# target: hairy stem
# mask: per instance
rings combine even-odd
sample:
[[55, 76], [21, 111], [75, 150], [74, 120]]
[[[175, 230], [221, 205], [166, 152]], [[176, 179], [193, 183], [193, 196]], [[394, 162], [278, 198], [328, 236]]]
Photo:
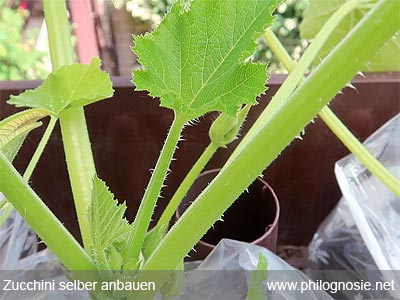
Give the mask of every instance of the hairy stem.
[[135, 218], [132, 231], [129, 238], [127, 251], [128, 251], [131, 258], [138, 259], [142, 248], [146, 233], [148, 229], [155, 206], [159, 196], [169, 168], [176, 147], [180, 138], [180, 134], [187, 119], [176, 113], [174, 120], [171, 126], [167, 137], [155, 167]]
[[[196, 179], [215, 153], [220, 147], [224, 147], [236, 139], [240, 131], [242, 125], [251, 107], [252, 106], [248, 104], [238, 111], [236, 117], [227, 116], [227, 115], [223, 113], [214, 121], [209, 130], [209, 134], [211, 142], [210, 143], [203, 152], [184, 179], [172, 197], [152, 233], [157, 233], [156, 237], [150, 235], [153, 239], [156, 238], [160, 240], [164, 237], [168, 229], [170, 220], [190, 188]], [[148, 246], [146, 250], [150, 249]]]
[[188, 173], [176, 191], [165, 209], [162, 214], [157, 224], [158, 227], [164, 226], [167, 228], [172, 217], [191, 186], [196, 179], [212, 157], [217, 150], [218, 146], [212, 143], [210, 143]]

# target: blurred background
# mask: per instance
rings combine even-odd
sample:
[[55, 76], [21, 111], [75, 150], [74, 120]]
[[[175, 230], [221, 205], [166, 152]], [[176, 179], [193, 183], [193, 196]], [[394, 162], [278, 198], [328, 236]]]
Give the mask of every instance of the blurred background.
[[[131, 76], [131, 69], [135, 67], [136, 59], [130, 49], [132, 45], [132, 34], [140, 34], [154, 29], [160, 22], [164, 14], [166, 14], [175, 0], [67, 0], [72, 26], [73, 38], [72, 42], [75, 47], [80, 62], [89, 62], [92, 56], [100, 56], [103, 63], [103, 69], [115, 76]], [[51, 69], [47, 47], [46, 28], [43, 16], [42, 5], [42, 0], [0, 0], [0, 80], [43, 79]], [[300, 37], [299, 28], [303, 13], [309, 0], [284, 0], [275, 12], [275, 20], [272, 28], [293, 58], [297, 60], [301, 55], [308, 44], [307, 40]], [[269, 68], [271, 73], [284, 73], [285, 71], [274, 57], [263, 39], [259, 38], [257, 42], [257, 49], [254, 55], [254, 60], [265, 61], [270, 61]]]

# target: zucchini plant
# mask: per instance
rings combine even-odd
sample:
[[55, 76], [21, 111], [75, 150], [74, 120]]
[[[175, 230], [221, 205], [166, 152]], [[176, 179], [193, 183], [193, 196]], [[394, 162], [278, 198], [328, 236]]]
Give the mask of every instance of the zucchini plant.
[[[171, 228], [166, 227], [171, 215], [189, 187], [214, 152], [235, 139], [246, 114], [259, 95], [265, 92], [267, 79], [266, 66], [252, 61], [251, 56], [255, 48], [255, 39], [265, 31], [266, 40], [273, 45], [274, 39], [266, 30], [272, 20], [271, 14], [277, 4], [278, 0], [216, 0], [178, 1], [154, 32], [134, 38], [134, 50], [143, 68], [133, 72], [133, 81], [137, 90], [148, 90], [150, 96], [160, 98], [162, 106], [174, 110], [174, 119], [133, 223], [129, 223], [124, 216], [127, 204], [119, 204], [104, 182], [98, 177], [90, 146], [83, 106], [112, 96], [112, 86], [108, 75], [100, 70], [100, 61], [95, 57], [90, 65], [76, 64], [69, 38], [69, 28], [64, 0], [44, 0], [45, 17], [47, 22], [53, 71], [38, 88], [11, 97], [9, 103], [48, 115], [51, 120], [38, 153], [32, 161], [37, 161], [56, 121], [60, 121], [67, 164], [83, 242], [83, 248], [72, 236], [27, 183], [28, 176], [22, 177], [11, 164], [12, 156], [7, 154], [0, 142], [0, 190], [73, 275], [79, 277], [77, 270], [113, 270], [112, 278], [126, 279], [125, 270], [138, 281], [151, 280], [152, 273], [146, 271], [165, 270], [157, 275], [160, 284], [166, 281], [175, 269], [179, 269], [185, 256], [196, 243], [240, 195], [306, 126], [353, 77], [363, 66], [400, 28], [400, 20], [392, 15], [400, 9], [400, 1], [382, 0], [372, 7], [359, 23], [304, 80], [302, 76], [334, 26], [342, 18], [339, 12], [305, 54], [273, 99], [240, 143], [217, 176]], [[153, 230], [149, 230], [150, 221], [183, 129], [188, 124], [212, 110], [221, 113], [210, 129], [211, 142], [177, 191], [159, 222]], [[94, 298], [118, 298], [121, 294], [101, 295], [95, 292]], [[138, 293], [134, 297], [150, 299], [154, 295]], [[17, 148], [30, 127], [20, 133]], [[388, 184], [399, 193], [396, 179]], [[340, 10], [344, 15], [349, 8]], [[391, 177], [386, 172], [383, 177]]]

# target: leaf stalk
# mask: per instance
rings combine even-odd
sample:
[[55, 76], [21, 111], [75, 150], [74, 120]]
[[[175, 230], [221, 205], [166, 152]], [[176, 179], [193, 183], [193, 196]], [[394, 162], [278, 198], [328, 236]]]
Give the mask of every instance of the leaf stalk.
[[184, 179], [176, 191], [165, 209], [162, 214], [157, 224], [157, 227], [161, 228], [162, 225], [164, 228], [168, 228], [169, 223], [175, 212], [188, 191], [193, 183], [207, 164], [219, 147], [211, 142], [198, 159]]
[[128, 250], [130, 258], [139, 260], [140, 253], [143, 246], [144, 241], [151, 219], [154, 210], [164, 182], [177, 145], [180, 138], [181, 132], [187, 120], [188, 119], [175, 112], [175, 116], [155, 167], [142, 200], [134, 221], [132, 225], [133, 227], [129, 239], [127, 252]]

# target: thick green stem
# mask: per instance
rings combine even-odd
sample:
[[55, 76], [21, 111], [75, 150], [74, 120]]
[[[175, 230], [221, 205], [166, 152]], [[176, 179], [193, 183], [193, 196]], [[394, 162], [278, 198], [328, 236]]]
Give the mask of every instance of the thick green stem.
[[75, 64], [76, 58], [71, 42], [70, 27], [67, 17], [68, 16], [66, 7], [65, 0], [44, 0], [43, 3], [46, 25], [47, 27], [50, 56], [53, 70], [56, 70], [65, 65]]
[[175, 117], [170, 129], [162, 150], [144, 195], [135, 219], [133, 223], [133, 228], [129, 238], [127, 251], [132, 259], [138, 259], [151, 219], [155, 207], [168, 171], [175, 149], [180, 138], [180, 135], [184, 125], [187, 120], [178, 114], [175, 114]]
[[320, 112], [319, 115], [327, 125], [332, 131], [341, 141], [353, 154], [368, 170], [385, 184], [396, 196], [400, 198], [400, 181], [387, 170], [362, 144], [348, 129], [341, 121], [328, 107], [324, 107]]
[[[379, 179], [394, 193], [400, 198], [400, 181], [387, 170], [362, 144], [349, 130], [333, 112], [328, 106], [324, 106], [319, 114], [320, 117], [341, 142], [348, 148], [359, 161], [363, 163], [366, 168]], [[288, 71], [291, 72], [297, 68], [295, 63], [270, 28], [269, 28], [264, 32], [264, 37], [273, 52]], [[325, 42], [323, 39], [315, 39], [313, 45], [317, 51], [321, 49]], [[311, 64], [315, 57], [314, 58], [310, 56], [304, 63]], [[333, 27], [330, 32], [334, 31]], [[341, 18], [344, 18], [344, 13]]]
[[76, 109], [69, 109], [60, 116], [60, 122], [63, 141], [69, 175], [76, 209], [81, 233], [85, 248], [87, 249], [92, 245], [87, 214], [91, 199], [92, 179], [96, 174], [93, 157], [90, 145], [89, 137], [85, 120], [84, 112], [81, 107]]
[[[83, 107], [68, 109], [60, 115], [60, 123], [69, 176], [82, 237], [85, 248], [88, 250], [92, 242], [90, 234], [87, 213], [91, 198], [92, 180], [96, 173]], [[50, 53], [53, 69], [56, 70], [64, 65], [69, 65], [75, 63], [75, 57], [70, 40], [70, 28], [67, 17], [66, 5], [64, 0], [44, 0], [45, 19], [47, 24]]]
[[62, 224], [52, 213], [14, 168], [0, 150], [0, 172], [1, 176], [0, 185], [0, 189], [31, 227], [46, 244], [49, 248], [62, 262], [68, 270], [94, 270], [95, 267], [87, 254]]
[[[238, 147], [233, 154], [235, 158], [228, 161], [220, 172], [171, 229], [144, 265], [143, 270], [172, 270], [179, 263], [195, 244], [234, 201], [298, 134], [357, 72], [400, 28], [400, 19], [396, 17], [396, 12], [400, 10], [400, 1], [382, 0], [371, 10], [324, 60], [290, 97], [286, 104], [261, 127], [253, 133], [246, 147]], [[151, 279], [151, 275], [145, 272], [136, 279], [141, 280]], [[159, 280], [168, 278], [168, 271]]]
[[191, 186], [196, 179], [212, 157], [217, 150], [218, 146], [212, 143], [210, 143], [188, 173], [176, 191], [165, 209], [162, 214], [157, 224], [157, 227], [161, 228], [162, 225], [164, 228], [168, 228], [169, 223], [172, 217]]

